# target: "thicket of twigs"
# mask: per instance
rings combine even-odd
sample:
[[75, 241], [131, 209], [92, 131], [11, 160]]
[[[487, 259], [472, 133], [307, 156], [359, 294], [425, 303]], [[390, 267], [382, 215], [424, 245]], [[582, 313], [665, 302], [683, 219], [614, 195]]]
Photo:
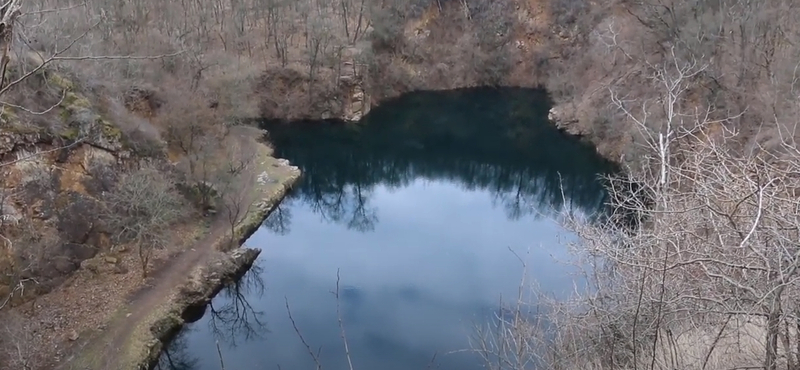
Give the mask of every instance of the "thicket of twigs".
[[483, 330], [475, 346], [492, 369], [797, 369], [800, 365], [800, 312], [798, 284], [800, 261], [800, 155], [796, 140], [800, 97], [797, 90], [800, 29], [789, 20], [798, 17], [798, 4], [786, 1], [759, 3], [732, 1], [649, 1], [620, 3], [625, 12], [604, 19], [590, 36], [596, 40], [594, 60], [603, 60], [613, 78], [604, 81], [597, 93], [609, 116], [608, 125], [594, 130], [619, 130], [617, 135], [632, 138], [626, 173], [607, 180], [613, 213], [605, 222], [588, 224], [572, 217], [566, 223], [581, 239], [571, 247], [590, 287], [567, 302], [555, 302], [539, 296], [540, 315], [525, 315], [529, 306], [524, 303], [512, 305], [513, 318], [501, 320], [490, 330]]

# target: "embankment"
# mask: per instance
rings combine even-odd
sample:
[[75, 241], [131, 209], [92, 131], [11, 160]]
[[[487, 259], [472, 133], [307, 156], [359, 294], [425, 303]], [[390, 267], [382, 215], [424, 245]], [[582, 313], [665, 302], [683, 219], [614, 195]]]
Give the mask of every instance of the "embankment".
[[218, 214], [210, 229], [204, 231], [205, 236], [179, 254], [164, 261], [149, 279], [150, 283], [128, 296], [126, 302], [115, 308], [110, 319], [98, 328], [78, 332], [80, 339], [74, 341], [70, 353], [57, 369], [147, 369], [153, 366], [165, 344], [184, 324], [187, 310], [204, 306], [229, 282], [239, 277], [247, 271], [259, 254], [259, 250], [241, 247], [245, 240], [260, 227], [261, 223], [280, 202], [300, 177], [300, 170], [286, 161], [272, 156], [272, 150], [265, 144], [253, 139], [264, 133], [251, 127], [239, 127], [231, 145], [238, 145], [254, 160], [242, 176], [237, 194], [241, 194], [247, 210], [232, 230], [225, 214]]
[[250, 268], [260, 253], [260, 250], [245, 247], [244, 243], [261, 225], [264, 219], [277, 207], [300, 177], [300, 171], [284, 163], [290, 170], [290, 175], [278, 180], [272, 180], [279, 186], [256, 204], [234, 231], [239, 247], [229, 249], [228, 234], [217, 240], [213, 249], [226, 252], [217, 257], [207, 260], [206, 264], [196, 267], [188, 280], [162, 309], [158, 310], [148, 317], [146, 326], [150, 326], [146, 336], [136, 337], [131, 345], [140, 349], [132, 352], [137, 359], [135, 369], [151, 369], [157, 362], [162, 349], [184, 324], [185, 313], [192, 309], [206, 305], [226, 284], [239, 278]]

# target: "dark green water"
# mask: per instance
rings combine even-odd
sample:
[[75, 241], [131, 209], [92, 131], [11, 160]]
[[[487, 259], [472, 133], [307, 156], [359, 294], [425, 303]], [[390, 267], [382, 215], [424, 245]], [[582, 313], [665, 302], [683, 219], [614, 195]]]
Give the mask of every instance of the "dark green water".
[[571, 237], [556, 222], [565, 211], [588, 215], [600, 213], [605, 196], [597, 175], [612, 171], [612, 166], [595, 155], [593, 149], [559, 133], [546, 120], [549, 104], [543, 91], [515, 89], [477, 89], [452, 92], [412, 94], [381, 106], [356, 125], [321, 123], [264, 124], [279, 154], [301, 168], [304, 180], [247, 244], [264, 250], [254, 269], [215, 298], [203, 317], [183, 330], [162, 356], [158, 369], [221, 369], [216, 340], [223, 355], [226, 370], [273, 369], [302, 370], [316, 367], [287, 313], [287, 301], [300, 334], [318, 356], [323, 369], [348, 370], [333, 294], [339, 270], [341, 315], [355, 370], [482, 369], [482, 364], [467, 350], [473, 326], [491, 321], [502, 297], [515, 298], [523, 267], [510, 248], [527, 259], [528, 273], [539, 285], [559, 296], [572, 288], [573, 279], [569, 270], [555, 260], [566, 258], [564, 243]]

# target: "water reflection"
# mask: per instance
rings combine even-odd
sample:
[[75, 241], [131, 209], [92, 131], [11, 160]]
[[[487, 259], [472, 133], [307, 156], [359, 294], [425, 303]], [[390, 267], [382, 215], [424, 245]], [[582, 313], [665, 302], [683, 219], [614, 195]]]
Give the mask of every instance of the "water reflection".
[[[203, 318], [208, 324], [208, 331], [215, 342], [223, 345], [227, 348], [235, 348], [240, 343], [264, 338], [270, 332], [267, 326], [264, 312], [257, 309], [251, 304], [251, 300], [258, 300], [265, 293], [265, 286], [263, 276], [263, 268], [259, 265], [257, 260], [250, 270], [237, 281], [227, 284], [208, 306]], [[201, 369], [201, 360], [193, 350], [189, 348], [190, 336], [200, 328], [189, 325], [177, 333], [163, 351], [154, 369], [159, 370], [196, 370]]]
[[[549, 108], [545, 92], [536, 90], [504, 88], [500, 89], [474, 89], [445, 93], [421, 93], [410, 95], [377, 108], [360, 123], [347, 126], [333, 123], [264, 123], [280, 157], [288, 158], [303, 171], [303, 182], [290, 199], [307, 204], [325, 220], [359, 231], [372, 231], [380, 220], [380, 211], [371, 203], [377, 184], [394, 190], [405, 187], [416, 179], [457, 183], [465, 190], [489, 190], [496, 205], [504, 208], [506, 217], [515, 220], [527, 215], [551, 216], [566, 209], [593, 214], [604, 204], [604, 192], [597, 174], [613, 171], [612, 166], [594, 154], [593, 149], [577, 141], [566, 138], [544, 121]], [[291, 217], [285, 206], [265, 222], [265, 226], [277, 232], [288, 233]]]
[[222, 299], [217, 299], [211, 302], [207, 313], [209, 329], [219, 341], [227, 344], [231, 347], [236, 347], [237, 341], [245, 341], [262, 338], [269, 333], [263, 311], [256, 310], [248, 299], [257, 299], [263, 296], [265, 287], [262, 274], [264, 270], [256, 263], [251, 268], [240, 280], [231, 283], [219, 293]]
[[[548, 108], [543, 92], [517, 89], [483, 90], [415, 94], [381, 106], [358, 124], [294, 123], [287, 125], [265, 123], [278, 154], [299, 166], [305, 175], [292, 194], [276, 209], [247, 245], [262, 248], [259, 267], [246, 276], [263, 278], [268, 287], [246, 281], [215, 298], [205, 317], [188, 330], [188, 350], [197, 361], [193, 370], [220, 369], [215, 342], [219, 341], [227, 369], [315, 369], [309, 347], [327, 370], [348, 370], [339, 320], [343, 321], [355, 369], [410, 370], [437, 368], [448, 370], [477, 370], [481, 368], [473, 353], [465, 351], [474, 326], [484, 326], [498, 316], [500, 302], [517, 296], [522, 267], [515, 250], [530, 266], [530, 277], [548, 292], [570, 291], [574, 283], [563, 266], [552, 261], [566, 256], [560, 243], [563, 231], [551, 218], [566, 210], [592, 215], [602, 208], [604, 194], [597, 175], [613, 169], [589, 148], [556, 132], [545, 120]], [[170, 347], [169, 358], [180, 359], [184, 344], [179, 340]], [[333, 296], [339, 270], [342, 274], [338, 300]], [[297, 331], [286, 313], [288, 301]], [[302, 333], [308, 348], [298, 337]]]
[[184, 329], [177, 334], [169, 345], [163, 350], [158, 362], [155, 367], [156, 370], [194, 370], [198, 369], [200, 360], [196, 357], [194, 357], [188, 346], [188, 339], [191, 333], [191, 329]]

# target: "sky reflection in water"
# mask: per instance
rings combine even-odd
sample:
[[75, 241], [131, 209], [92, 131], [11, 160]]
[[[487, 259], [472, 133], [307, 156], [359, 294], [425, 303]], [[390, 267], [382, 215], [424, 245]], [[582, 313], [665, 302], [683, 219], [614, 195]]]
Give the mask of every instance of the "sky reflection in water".
[[529, 272], [539, 285], [557, 294], [571, 289], [572, 279], [567, 270], [553, 259], [565, 259], [564, 238], [570, 238], [552, 218], [564, 210], [591, 214], [599, 210], [604, 196], [596, 175], [612, 169], [588, 148], [559, 134], [543, 121], [548, 108], [542, 91], [507, 89], [416, 94], [385, 105], [370, 114], [362, 124], [346, 128], [319, 123], [269, 127], [279, 154], [302, 168], [304, 180], [247, 244], [264, 249], [255, 269], [216, 298], [204, 317], [183, 331], [159, 362], [162, 369], [220, 369], [215, 340], [219, 340], [227, 370], [315, 368], [314, 362], [294, 329], [287, 313], [287, 301], [300, 332], [319, 357], [324, 369], [347, 369], [336, 313], [335, 285], [339, 270], [341, 311], [355, 369], [407, 370], [432, 368], [466, 370], [482, 368], [470, 352], [450, 353], [468, 348], [473, 325], [484, 323], [498, 307], [501, 298], [514, 299], [523, 267], [510, 248], [527, 260]]

